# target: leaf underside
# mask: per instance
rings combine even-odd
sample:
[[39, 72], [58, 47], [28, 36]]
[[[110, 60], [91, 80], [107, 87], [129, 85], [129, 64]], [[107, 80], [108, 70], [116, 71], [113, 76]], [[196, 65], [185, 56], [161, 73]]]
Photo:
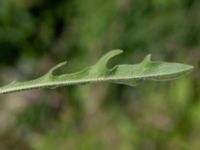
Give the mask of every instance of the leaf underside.
[[70, 85], [89, 83], [98, 82], [109, 82], [127, 85], [134, 86], [144, 80], [164, 81], [169, 80], [175, 79], [190, 72], [194, 67], [186, 64], [174, 63], [160, 62], [151, 60], [151, 55], [146, 56], [142, 62], [138, 64], [125, 64], [117, 65], [112, 68], [111, 69], [107, 68], [108, 61], [115, 56], [120, 54], [124, 51], [120, 50], [114, 50], [109, 52], [102, 57], [100, 59], [96, 64], [86, 68], [78, 72], [74, 73], [64, 74], [58, 75], [54, 75], [54, 71], [67, 64], [66, 62], [62, 62], [51, 69], [43, 76], [33, 80], [21, 82], [14, 81], [7, 85], [0, 88], [0, 94], [10, 93], [15, 92], [34, 89], [41, 88], [55, 88]]

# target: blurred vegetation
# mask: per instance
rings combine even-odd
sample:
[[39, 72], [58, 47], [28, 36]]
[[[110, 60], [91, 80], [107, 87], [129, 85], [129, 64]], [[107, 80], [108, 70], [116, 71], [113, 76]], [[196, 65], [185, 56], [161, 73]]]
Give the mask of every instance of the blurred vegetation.
[[200, 80], [199, 76], [200, 58], [200, 1], [196, 0], [75, 0], [28, 0], [0, 0], [0, 81], [2, 85], [15, 79], [20, 80], [31, 79], [43, 74], [54, 65], [66, 59], [69, 63], [68, 68], [59, 71], [72, 72], [93, 63], [103, 54], [109, 50], [119, 48], [125, 51], [121, 58], [115, 59], [110, 65], [117, 63], [138, 63], [146, 54], [151, 53], [156, 60], [175, 61], [191, 64], [196, 67], [194, 72], [188, 76], [178, 80], [162, 83], [155, 83], [149, 82], [133, 88], [128, 86], [105, 84], [99, 84], [79, 86], [72, 86], [55, 90], [36, 90], [28, 92], [0, 96], [0, 149], [5, 150], [94, 150], [158, 150], [200, 150]]

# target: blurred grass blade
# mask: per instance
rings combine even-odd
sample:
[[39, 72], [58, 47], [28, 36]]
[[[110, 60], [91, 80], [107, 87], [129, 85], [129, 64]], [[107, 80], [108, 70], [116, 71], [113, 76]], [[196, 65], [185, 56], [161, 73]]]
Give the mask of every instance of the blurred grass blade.
[[107, 64], [110, 59], [115, 56], [123, 52], [122, 50], [113, 50], [104, 55], [95, 65], [86, 68], [78, 72], [74, 73], [58, 75], [53, 74], [55, 70], [66, 65], [66, 61], [57, 65], [51, 69], [45, 75], [34, 80], [22, 82], [13, 81], [13, 82], [7, 85], [0, 88], [0, 94], [9, 93], [27, 90], [47, 87], [50, 88], [55, 88], [68, 85], [81, 84], [85, 83], [100, 82], [110, 82], [133, 86], [137, 85], [140, 81], [147, 80], [163, 81], [175, 79], [179, 77], [184, 75], [192, 70], [194, 67], [186, 64], [175, 63], [159, 62], [151, 60], [151, 55], [146, 56], [142, 62], [138, 64], [125, 64], [117, 65], [110, 69], [107, 68]]

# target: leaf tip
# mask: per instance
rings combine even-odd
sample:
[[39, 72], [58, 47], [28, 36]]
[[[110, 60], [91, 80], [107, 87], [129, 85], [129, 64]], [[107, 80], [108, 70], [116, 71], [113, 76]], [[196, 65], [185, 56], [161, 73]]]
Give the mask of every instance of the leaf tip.
[[122, 53], [124, 51], [120, 49], [115, 49], [117, 50], [113, 50], [107, 53], [103, 56], [101, 57], [97, 64], [100, 65], [104, 64], [102, 65], [105, 66], [109, 60], [113, 57]]
[[58, 64], [51, 69], [49, 70], [48, 74], [51, 74], [56, 70], [67, 64], [67, 61], [63, 61], [65, 62], [62, 62]]
[[152, 55], [150, 54], [149, 54], [143, 59], [142, 64], [145, 64], [150, 63], [152, 59]]
[[116, 49], [112, 51], [116, 53], [116, 54], [120, 54], [123, 53], [123, 50], [119, 49]]
[[191, 65], [187, 65], [186, 68], [187, 71], [189, 72], [193, 70], [194, 68], [195, 67]]

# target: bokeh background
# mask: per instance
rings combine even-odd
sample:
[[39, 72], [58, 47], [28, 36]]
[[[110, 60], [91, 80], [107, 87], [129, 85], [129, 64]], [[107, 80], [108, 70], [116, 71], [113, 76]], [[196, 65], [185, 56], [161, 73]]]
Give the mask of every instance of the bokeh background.
[[60, 70], [60, 73], [77, 71], [96, 62], [101, 55], [113, 49], [123, 49], [124, 53], [112, 61], [110, 65], [122, 63], [139, 63], [145, 55], [151, 53], [154, 60], [174, 61], [194, 65], [196, 69], [187, 76], [177, 80], [166, 82], [147, 82], [135, 87], [104, 83], [66, 87], [52, 90], [44, 89], [6, 95], [0, 95], [0, 150], [170, 150], [200, 150], [200, 78], [199, 74], [200, 58], [200, 0], [54, 0], [0, 0], [0, 84], [4, 85], [13, 80], [29, 80], [40, 76], [47, 72], [51, 67], [64, 60], [69, 62], [67, 66]]

